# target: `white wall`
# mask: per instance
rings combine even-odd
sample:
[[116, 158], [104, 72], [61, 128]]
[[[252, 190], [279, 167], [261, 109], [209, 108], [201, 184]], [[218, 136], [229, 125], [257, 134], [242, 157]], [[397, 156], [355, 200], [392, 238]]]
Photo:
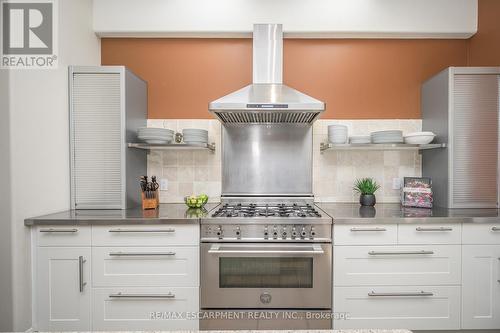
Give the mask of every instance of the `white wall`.
[[284, 27], [285, 37], [310, 37], [387, 38], [468, 38], [477, 31], [477, 0], [209, 0], [94, 0], [94, 30], [101, 36], [142, 36], [213, 37], [250, 36], [253, 23], [282, 23]]
[[24, 218], [69, 209], [69, 145], [68, 122], [68, 65], [100, 65], [100, 42], [92, 30], [92, 0], [59, 1], [59, 68], [55, 70], [11, 70], [9, 91], [10, 99], [10, 145], [11, 153], [10, 158], [12, 186], [12, 222], [13, 260], [14, 330], [23, 331], [31, 327], [31, 292], [29, 228], [24, 227]]
[[9, 157], [10, 151], [9, 110], [9, 91], [8, 87], [9, 77], [9, 72], [5, 70], [0, 70], [0, 176], [0, 188], [3, 192], [0, 196], [0, 300], [2, 300], [2, 306], [0, 306], [0, 332], [8, 331], [12, 329], [12, 309], [13, 301], [11, 285], [12, 285], [12, 257], [11, 234], [11, 209], [10, 184], [10, 161]]

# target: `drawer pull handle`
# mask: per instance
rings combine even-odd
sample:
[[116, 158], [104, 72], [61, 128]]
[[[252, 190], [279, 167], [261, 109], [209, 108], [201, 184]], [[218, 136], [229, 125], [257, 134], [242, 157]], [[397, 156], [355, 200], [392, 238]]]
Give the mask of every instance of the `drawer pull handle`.
[[110, 251], [109, 256], [173, 256], [177, 254], [174, 252], [111, 252]]
[[422, 250], [418, 251], [369, 251], [368, 254], [371, 255], [427, 255], [434, 254], [434, 251]]
[[435, 295], [431, 292], [419, 291], [421, 292], [405, 292], [385, 293], [379, 293], [372, 291], [368, 293], [368, 296], [373, 297], [409, 297], [407, 296], [413, 297], [428, 296], [432, 296]]
[[490, 229], [493, 231], [500, 231], [500, 227], [497, 227], [495, 226]]
[[416, 231], [451, 231], [454, 229], [450, 227], [418, 227], [417, 226]]
[[171, 233], [175, 232], [175, 229], [124, 229], [119, 228], [115, 229], [111, 229], [107, 232], [116, 233]]
[[367, 227], [354, 227], [350, 229], [353, 232], [369, 232], [373, 231], [374, 232], [387, 231], [387, 229], [386, 228], [378, 227], [371, 228]]
[[84, 282], [83, 270], [83, 266], [86, 261], [83, 256], [79, 256], [79, 291], [81, 294], [84, 290], [84, 286], [88, 283]]
[[70, 229], [59, 229], [50, 228], [46, 229], [40, 229], [39, 231], [43, 233], [74, 233], [78, 232], [78, 229], [74, 228]]
[[175, 298], [175, 294], [168, 292], [170, 293], [164, 294], [127, 294], [119, 292], [118, 293], [112, 294], [109, 295], [109, 298], [158, 298], [173, 299]]

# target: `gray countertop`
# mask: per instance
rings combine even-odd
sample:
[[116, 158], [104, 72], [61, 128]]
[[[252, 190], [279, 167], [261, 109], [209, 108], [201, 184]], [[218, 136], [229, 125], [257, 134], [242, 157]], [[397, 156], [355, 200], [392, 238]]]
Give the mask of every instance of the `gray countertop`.
[[[436, 208], [430, 209], [402, 207], [398, 204], [377, 204], [374, 208], [362, 207], [358, 204], [344, 203], [317, 203], [316, 205], [327, 215], [333, 217], [335, 224], [407, 223], [500, 223], [500, 211], [496, 209], [450, 209]], [[199, 219], [209, 217], [209, 212], [219, 204], [210, 202], [202, 209], [189, 209], [183, 204], [161, 204], [159, 210], [150, 210], [144, 211], [140, 208], [121, 210], [72, 210], [26, 219], [25, 226], [40, 225], [95, 225], [132, 224], [194, 224], [199, 223]]]
[[[412, 331], [405, 329], [345, 329], [335, 330], [330, 330], [229, 330], [219, 331], [215, 330], [199, 331], [155, 331], [158, 333], [184, 333], [188, 332], [193, 333], [412, 333]], [[113, 333], [123, 333], [130, 332], [132, 331], [116, 331]], [[146, 331], [133, 331], [136, 333], [146, 333]], [[101, 331], [101, 333], [109, 333], [105, 331]]]
[[333, 217], [335, 224], [394, 223], [454, 223], [500, 223], [500, 211], [497, 209], [455, 209], [435, 208], [431, 209], [419, 208], [411, 208], [403, 207], [399, 204], [376, 204], [375, 207], [362, 207], [358, 204], [348, 203], [317, 203], [315, 204], [327, 214]]
[[161, 204], [158, 210], [142, 210], [141, 207], [124, 210], [70, 210], [52, 214], [31, 218], [25, 220], [25, 226], [40, 225], [58, 225], [56, 224], [67, 225], [75, 224], [82, 225], [105, 225], [129, 223], [132, 224], [181, 224], [199, 223], [199, 219], [207, 216], [209, 211], [218, 205], [218, 203], [207, 203], [203, 209], [188, 209], [185, 204]]

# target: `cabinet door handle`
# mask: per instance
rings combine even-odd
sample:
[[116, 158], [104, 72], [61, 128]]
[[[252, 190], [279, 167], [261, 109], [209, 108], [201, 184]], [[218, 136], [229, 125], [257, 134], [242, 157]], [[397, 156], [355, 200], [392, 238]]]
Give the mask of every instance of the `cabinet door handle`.
[[130, 294], [118, 292], [119, 293], [111, 294], [110, 293], [109, 298], [157, 298], [174, 299], [176, 295], [170, 292], [166, 294]]
[[387, 231], [387, 229], [386, 228], [378, 227], [372, 227], [374, 228], [366, 227], [354, 227], [350, 229], [350, 231], [355, 232], [376, 232]]
[[111, 252], [110, 251], [109, 256], [172, 256], [176, 255], [176, 252]]
[[493, 231], [500, 231], [500, 227], [497, 227], [495, 226], [490, 229]]
[[422, 250], [418, 251], [369, 251], [368, 254], [371, 255], [427, 255], [434, 254], [434, 251]]
[[108, 232], [113, 233], [171, 233], [175, 232], [175, 229], [171, 228], [172, 229], [127, 229], [115, 228], [117, 229], [112, 229], [108, 230]]
[[78, 232], [78, 229], [74, 228], [70, 229], [60, 229], [49, 228], [45, 229], [40, 229], [39, 232], [44, 233], [74, 233]]
[[387, 293], [385, 292], [379, 293], [372, 291], [368, 293], [368, 296], [373, 297], [409, 297], [407, 296], [413, 297], [428, 296], [432, 296], [435, 295], [431, 292], [419, 291], [421, 292], [401, 292]]
[[79, 290], [81, 294], [84, 290], [84, 286], [88, 283], [84, 282], [83, 270], [83, 266], [86, 261], [83, 256], [79, 256]]
[[417, 226], [416, 231], [451, 231], [454, 229], [451, 227], [418, 227]]

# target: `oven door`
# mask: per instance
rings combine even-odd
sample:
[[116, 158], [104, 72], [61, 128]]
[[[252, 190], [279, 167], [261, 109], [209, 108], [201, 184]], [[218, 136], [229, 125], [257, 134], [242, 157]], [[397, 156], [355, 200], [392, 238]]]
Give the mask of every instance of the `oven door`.
[[332, 271], [332, 263], [331, 244], [282, 244], [238, 243], [202, 243], [201, 248], [201, 307], [205, 309], [238, 308], [266, 308], [297, 309], [301, 308], [322, 309], [331, 309]]

